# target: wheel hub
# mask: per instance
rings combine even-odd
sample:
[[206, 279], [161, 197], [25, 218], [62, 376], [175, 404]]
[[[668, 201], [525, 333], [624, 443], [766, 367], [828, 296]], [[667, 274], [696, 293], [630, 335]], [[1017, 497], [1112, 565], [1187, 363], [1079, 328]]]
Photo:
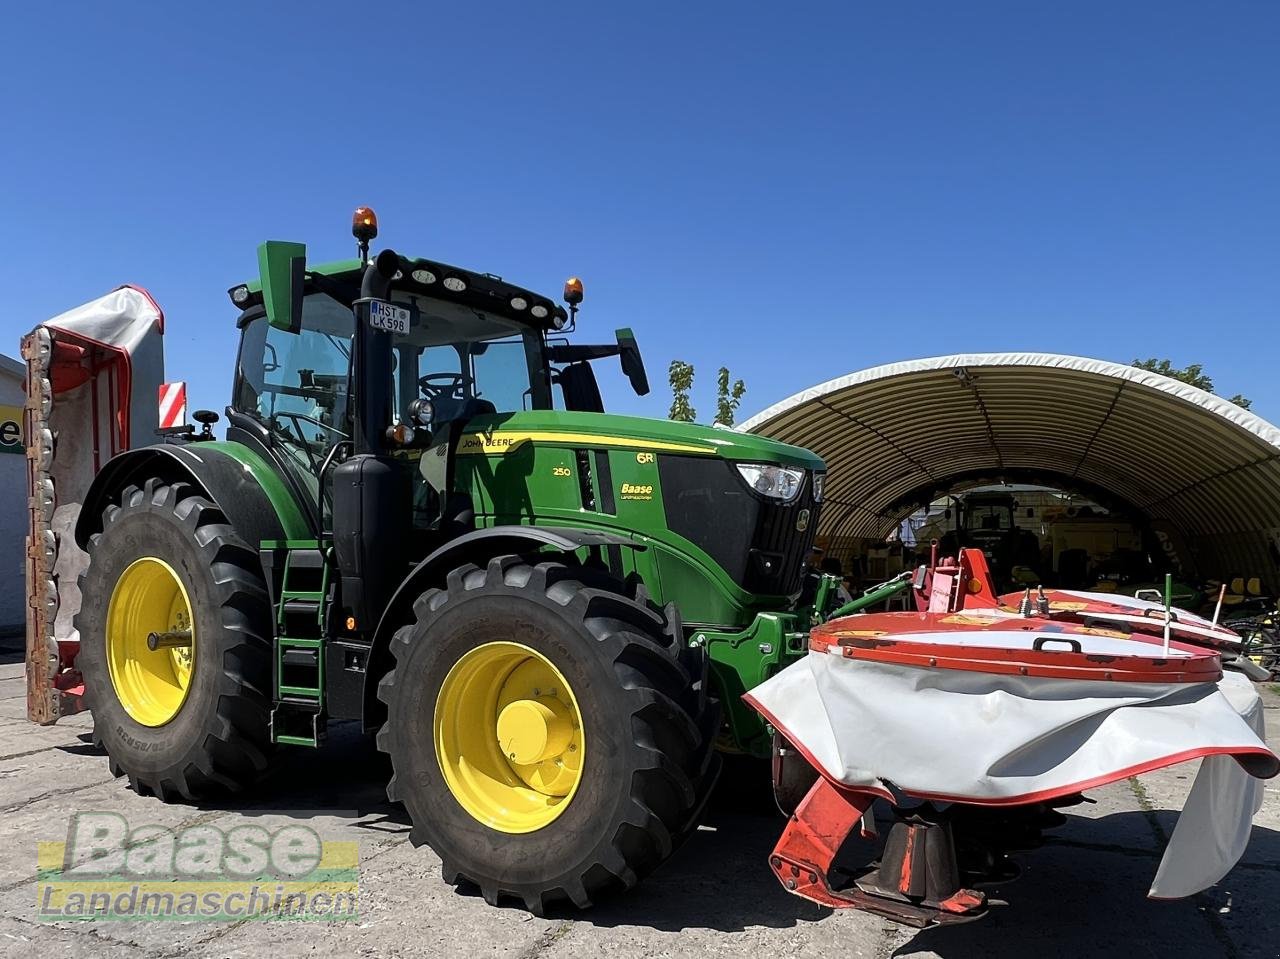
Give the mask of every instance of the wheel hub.
[[502, 832], [523, 833], [542, 828], [559, 816], [572, 798], [582, 778], [584, 743], [581, 717], [575, 697], [561, 673], [545, 656], [522, 644], [496, 641], [473, 648], [454, 664], [442, 684], [435, 710], [434, 729], [437, 757], [444, 779], [455, 799], [476, 819]]
[[566, 706], [553, 698], [546, 697], [537, 699], [521, 699], [509, 704], [498, 713], [497, 734], [499, 745], [512, 763], [523, 765], [539, 764], [558, 757], [566, 750], [573, 733], [569, 711]]
[[[105, 640], [108, 669], [116, 696], [130, 717], [143, 726], [163, 726], [178, 714], [190, 690], [194, 666], [195, 633], [190, 601], [183, 583], [170, 565], [156, 557], [142, 557], [126, 568], [116, 583], [109, 602]], [[152, 649], [147, 644], [149, 634], [189, 630], [192, 636], [190, 646]]]

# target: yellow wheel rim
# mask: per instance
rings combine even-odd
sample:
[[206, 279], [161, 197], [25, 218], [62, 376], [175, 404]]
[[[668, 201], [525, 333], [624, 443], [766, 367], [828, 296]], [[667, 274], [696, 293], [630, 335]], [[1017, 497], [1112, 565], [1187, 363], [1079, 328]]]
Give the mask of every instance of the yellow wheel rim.
[[454, 797], [475, 819], [499, 831], [518, 834], [536, 831], [552, 822], [567, 808], [581, 782], [585, 750], [581, 716], [572, 688], [548, 658], [528, 647], [514, 642], [492, 642], [472, 649], [454, 664], [444, 680], [435, 707], [433, 730], [437, 757], [444, 779]]
[[[122, 574], [114, 587], [109, 604], [106, 627], [106, 654], [110, 676], [117, 697], [131, 718], [144, 726], [163, 726], [177, 715], [189, 694], [194, 666], [195, 632], [190, 601], [182, 581], [168, 563], [153, 557], [144, 557], [131, 564]], [[149, 649], [148, 635], [191, 631], [190, 646]]]

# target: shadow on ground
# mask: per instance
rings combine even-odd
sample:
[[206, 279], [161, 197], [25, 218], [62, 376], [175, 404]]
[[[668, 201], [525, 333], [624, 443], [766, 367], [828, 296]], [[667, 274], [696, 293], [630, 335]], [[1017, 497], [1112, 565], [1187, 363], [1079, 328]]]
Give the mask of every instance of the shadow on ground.
[[[828, 912], [782, 891], [765, 862], [784, 825], [770, 798], [767, 763], [731, 763], [707, 809], [702, 826], [654, 876], [634, 890], [583, 913], [565, 912], [557, 916], [600, 926], [641, 926], [670, 932], [694, 927], [736, 932], [750, 926], [781, 928], [819, 919]], [[317, 752], [299, 749], [278, 751], [270, 774], [252, 793], [232, 801], [200, 804], [203, 809], [233, 812], [246, 816], [309, 816], [317, 813], [351, 819], [357, 828], [381, 835], [408, 833], [409, 823], [402, 806], [388, 802], [384, 791], [391, 773], [389, 761], [353, 723], [332, 724], [326, 744]], [[424, 868], [435, 880], [439, 874], [435, 859], [424, 852]], [[62, 748], [82, 754], [93, 749], [87, 734], [80, 744]], [[479, 895], [464, 886], [457, 895]]]
[[1046, 959], [1060, 956], [1127, 959], [1145, 955], [1198, 955], [1245, 959], [1280, 956], [1280, 925], [1273, 906], [1280, 894], [1280, 832], [1255, 825], [1245, 859], [1217, 886], [1188, 900], [1152, 901], [1145, 897], [1178, 814], [1170, 810], [1124, 812], [1094, 819], [1075, 817], [1054, 832], [1043, 847], [1017, 856], [1025, 871], [1021, 879], [989, 891], [993, 898], [1005, 900], [985, 918], [971, 924], [920, 931], [893, 953], [894, 959], [935, 954], [943, 959]]
[[[1280, 900], [1280, 833], [1256, 825], [1246, 859], [1216, 888], [1189, 901], [1155, 902], [1145, 899], [1167, 835], [1172, 834], [1176, 811], [1134, 811], [1096, 818], [1073, 816], [1039, 849], [1016, 856], [1025, 873], [1017, 881], [989, 890], [991, 898], [1006, 901], [977, 923], [917, 932], [894, 952], [895, 959], [934, 953], [946, 959], [1035, 959], [1180, 954], [1220, 955], [1236, 959], [1280, 956], [1280, 922], [1272, 905]], [[582, 913], [564, 913], [562, 917], [601, 927], [636, 926], [671, 931], [696, 928], [732, 932], [751, 927], [785, 928], [822, 919], [830, 912], [784, 892], [768, 869], [767, 858], [785, 823], [772, 807], [765, 764], [730, 762], [699, 830], [658, 873], [627, 894]], [[203, 806], [246, 815], [329, 815], [352, 820], [357, 828], [383, 835], [408, 833], [409, 825], [403, 809], [385, 798], [390, 763], [354, 723], [332, 725], [330, 738], [319, 752], [281, 749], [265, 782], [242, 800]], [[82, 754], [93, 750], [87, 733], [81, 744], [62, 748]], [[424, 872], [438, 877], [434, 858], [424, 852]]]
[[785, 892], [768, 868], [767, 858], [786, 823], [772, 802], [767, 762], [730, 759], [698, 832], [652, 877], [624, 895], [571, 918], [600, 927], [641, 926], [666, 931], [698, 928], [732, 932], [751, 927], [785, 928], [824, 918], [830, 911]]

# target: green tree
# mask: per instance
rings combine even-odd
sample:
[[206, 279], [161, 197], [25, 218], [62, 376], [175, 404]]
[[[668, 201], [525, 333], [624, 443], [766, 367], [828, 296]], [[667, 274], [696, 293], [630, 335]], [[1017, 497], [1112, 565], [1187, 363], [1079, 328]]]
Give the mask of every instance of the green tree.
[[739, 379], [730, 384], [730, 374], [727, 367], [721, 367], [718, 372], [717, 383], [717, 409], [716, 422], [729, 426], [734, 425], [736, 411], [739, 407], [746, 388], [743, 380]]
[[[1214, 392], [1212, 377], [1204, 373], [1202, 364], [1190, 364], [1184, 368], [1175, 368], [1169, 359], [1149, 358], [1145, 360], [1134, 360], [1132, 366], [1172, 378], [1209, 392]], [[1229, 398], [1231, 402], [1244, 409], [1251, 408], [1251, 401], [1239, 393]]]
[[690, 403], [690, 394], [694, 380], [694, 366], [681, 360], [672, 360], [668, 372], [669, 382], [672, 392], [672, 401], [668, 416], [672, 420], [686, 422], [694, 422], [696, 418], [696, 411]]

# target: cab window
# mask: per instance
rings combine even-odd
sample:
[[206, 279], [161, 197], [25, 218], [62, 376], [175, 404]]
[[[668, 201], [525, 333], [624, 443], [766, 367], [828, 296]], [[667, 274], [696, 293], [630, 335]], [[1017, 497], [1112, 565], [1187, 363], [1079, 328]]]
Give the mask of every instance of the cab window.
[[353, 316], [350, 310], [324, 294], [311, 294], [305, 298], [300, 332], [292, 333], [269, 326], [264, 316], [249, 321], [243, 332], [232, 408], [257, 420], [267, 428], [272, 444], [280, 450], [286, 467], [315, 496], [318, 491], [317, 480], [320, 467], [332, 445], [351, 436], [349, 393]]

